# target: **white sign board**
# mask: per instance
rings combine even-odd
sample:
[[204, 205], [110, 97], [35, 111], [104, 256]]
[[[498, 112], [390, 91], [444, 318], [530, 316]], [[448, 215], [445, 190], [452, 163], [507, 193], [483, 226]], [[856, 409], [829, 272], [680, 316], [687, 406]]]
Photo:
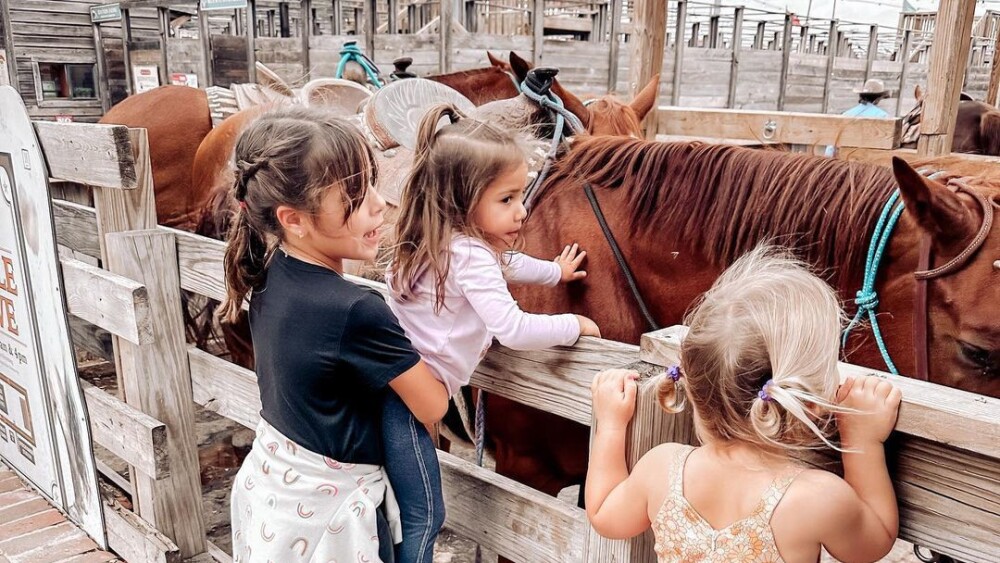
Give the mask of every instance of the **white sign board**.
[[77, 374], [73, 349], [70, 340], [48, 186], [48, 173], [30, 120], [19, 94], [9, 86], [0, 86], [0, 458], [32, 482], [47, 498], [103, 546], [107, 547], [85, 402]]
[[154, 65], [133, 65], [133, 72], [134, 90], [136, 94], [152, 90], [160, 86], [158, 67]]

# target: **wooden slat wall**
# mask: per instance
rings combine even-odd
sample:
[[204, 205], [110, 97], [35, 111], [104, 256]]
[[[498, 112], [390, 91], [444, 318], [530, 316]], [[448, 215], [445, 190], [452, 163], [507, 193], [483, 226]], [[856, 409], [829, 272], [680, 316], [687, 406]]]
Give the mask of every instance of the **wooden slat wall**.
[[[18, 88], [31, 116], [37, 119], [51, 119], [58, 115], [72, 115], [77, 121], [96, 121], [101, 115], [100, 100], [53, 100], [39, 101], [36, 95], [33, 63], [96, 63], [97, 53], [94, 43], [89, 11], [91, 5], [103, 3], [103, 0], [17, 0], [10, 3], [14, 48], [18, 69]], [[132, 21], [133, 34], [137, 38], [154, 38], [157, 32], [156, 13], [154, 9], [133, 10]], [[106, 36], [120, 37], [120, 28], [117, 23], [103, 24]]]

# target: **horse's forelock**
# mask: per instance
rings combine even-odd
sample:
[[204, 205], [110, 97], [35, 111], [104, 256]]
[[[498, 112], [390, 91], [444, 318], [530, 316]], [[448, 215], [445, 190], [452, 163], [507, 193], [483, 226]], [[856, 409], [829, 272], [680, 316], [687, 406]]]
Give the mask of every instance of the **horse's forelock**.
[[588, 127], [588, 133], [606, 135], [641, 136], [641, 123], [632, 107], [611, 95], [605, 95], [587, 105], [591, 117]]

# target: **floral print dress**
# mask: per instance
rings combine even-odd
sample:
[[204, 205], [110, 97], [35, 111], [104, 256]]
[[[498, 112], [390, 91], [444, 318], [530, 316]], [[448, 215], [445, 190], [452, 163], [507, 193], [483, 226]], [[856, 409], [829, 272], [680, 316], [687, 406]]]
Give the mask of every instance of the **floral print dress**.
[[728, 563], [738, 561], [742, 563], [782, 563], [782, 558], [778, 552], [770, 526], [770, 518], [787, 489], [801, 470], [777, 478], [771, 483], [750, 515], [720, 530], [716, 530], [692, 507], [683, 494], [683, 470], [687, 458], [694, 447], [678, 448], [678, 454], [673, 461], [668, 494], [652, 524], [655, 540], [654, 548], [660, 563], [692, 563], [697, 562]]

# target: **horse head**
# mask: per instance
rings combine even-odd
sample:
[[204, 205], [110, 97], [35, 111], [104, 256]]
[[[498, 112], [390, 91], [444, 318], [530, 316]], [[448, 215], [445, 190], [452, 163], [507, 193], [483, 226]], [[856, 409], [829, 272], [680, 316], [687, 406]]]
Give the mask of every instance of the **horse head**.
[[897, 236], [910, 237], [915, 248], [929, 243], [930, 259], [927, 269], [941, 272], [928, 280], [926, 335], [931, 381], [992, 396], [1000, 396], [1000, 221], [993, 220], [1000, 203], [1000, 178], [985, 177], [975, 166], [945, 157], [920, 163], [929, 170], [942, 169], [949, 171], [940, 179], [931, 179], [919, 173], [901, 159], [893, 158], [893, 169], [906, 210], [907, 222], [912, 224], [909, 236], [902, 230]]

